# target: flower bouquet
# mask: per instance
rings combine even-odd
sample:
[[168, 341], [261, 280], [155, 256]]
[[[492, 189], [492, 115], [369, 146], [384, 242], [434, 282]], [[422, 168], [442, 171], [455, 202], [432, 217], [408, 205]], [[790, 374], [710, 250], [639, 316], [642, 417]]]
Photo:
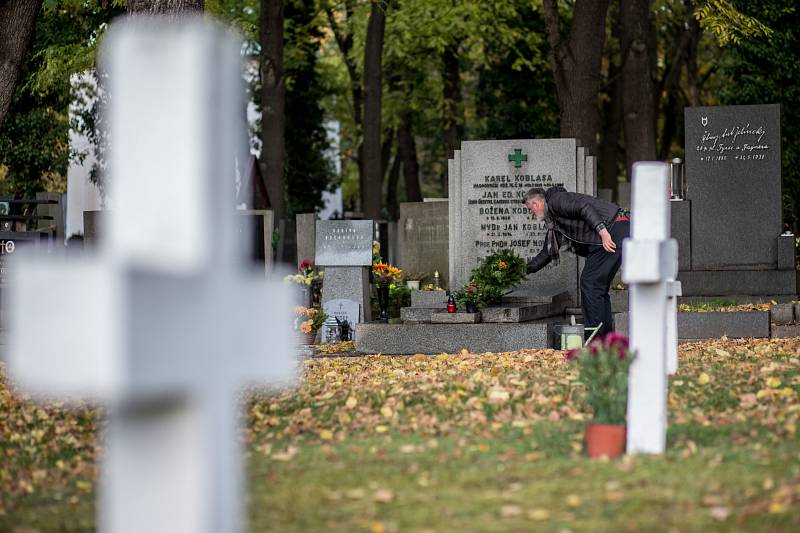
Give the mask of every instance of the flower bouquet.
[[295, 316], [294, 325], [295, 331], [299, 332], [303, 337], [304, 344], [309, 344], [313, 343], [317, 332], [322, 326], [328, 317], [325, 312], [321, 309], [313, 307], [295, 306], [294, 311]]

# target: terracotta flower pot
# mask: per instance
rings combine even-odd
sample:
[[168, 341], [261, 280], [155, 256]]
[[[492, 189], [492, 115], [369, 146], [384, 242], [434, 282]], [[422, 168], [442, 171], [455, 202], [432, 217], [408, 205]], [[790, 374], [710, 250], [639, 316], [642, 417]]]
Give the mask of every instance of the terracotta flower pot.
[[587, 453], [589, 457], [596, 458], [604, 455], [610, 458], [616, 457], [622, 454], [625, 450], [626, 438], [626, 430], [625, 425], [595, 424], [587, 424], [585, 432]]

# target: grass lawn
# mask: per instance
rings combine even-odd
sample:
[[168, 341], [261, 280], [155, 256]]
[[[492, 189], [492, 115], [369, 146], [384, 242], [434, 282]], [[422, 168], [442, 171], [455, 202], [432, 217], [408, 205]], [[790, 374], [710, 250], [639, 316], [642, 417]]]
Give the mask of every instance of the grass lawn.
[[[610, 462], [583, 457], [583, 425], [587, 419], [582, 386], [576, 382], [576, 369], [551, 349], [496, 354], [312, 359], [304, 364], [305, 379], [299, 388], [249, 399], [247, 432], [250, 524], [252, 531], [466, 531], [729, 530], [800, 531], [800, 439], [795, 431], [800, 415], [800, 339], [743, 341], [721, 340], [681, 345], [679, 373], [670, 379], [668, 453], [659, 457], [627, 456]], [[68, 531], [92, 529], [97, 414], [90, 409], [67, 410], [57, 405], [35, 406], [1, 384], [0, 393], [0, 531]]]

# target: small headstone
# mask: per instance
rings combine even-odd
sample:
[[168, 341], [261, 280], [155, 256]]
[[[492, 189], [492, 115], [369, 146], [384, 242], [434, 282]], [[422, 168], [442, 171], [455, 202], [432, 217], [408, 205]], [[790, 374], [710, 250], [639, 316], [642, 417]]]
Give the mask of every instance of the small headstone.
[[360, 315], [358, 322], [371, 321], [371, 314], [369, 284], [369, 272], [372, 261], [372, 250], [374, 223], [370, 220], [327, 220], [316, 222], [316, 265], [326, 267], [323, 284], [322, 301], [323, 308], [330, 300], [351, 299], [359, 305]]
[[[324, 303], [323, 309], [327, 315], [337, 320], [340, 325], [346, 322], [351, 332], [351, 337], [354, 332], [355, 325], [359, 322], [360, 313], [359, 302], [349, 299], [338, 298], [330, 300]], [[329, 328], [323, 326], [321, 333], [322, 343], [331, 342]], [[353, 337], [349, 340], [355, 340]]]

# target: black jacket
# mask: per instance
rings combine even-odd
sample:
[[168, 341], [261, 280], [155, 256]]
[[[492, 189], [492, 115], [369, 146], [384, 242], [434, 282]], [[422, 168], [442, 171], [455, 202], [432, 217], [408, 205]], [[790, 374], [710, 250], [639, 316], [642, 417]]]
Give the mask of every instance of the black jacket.
[[[560, 248], [565, 238], [569, 247], [577, 254], [581, 256], [586, 256], [593, 246], [602, 246], [602, 241], [595, 229], [599, 223], [604, 223], [609, 230], [614, 224], [617, 214], [620, 209], [616, 204], [584, 194], [568, 192], [561, 185], [548, 189], [545, 193], [546, 210], [545, 220], [554, 230], [556, 241]], [[543, 250], [528, 262], [528, 273], [537, 272], [552, 261], [553, 254], [548, 248], [546, 238]]]

